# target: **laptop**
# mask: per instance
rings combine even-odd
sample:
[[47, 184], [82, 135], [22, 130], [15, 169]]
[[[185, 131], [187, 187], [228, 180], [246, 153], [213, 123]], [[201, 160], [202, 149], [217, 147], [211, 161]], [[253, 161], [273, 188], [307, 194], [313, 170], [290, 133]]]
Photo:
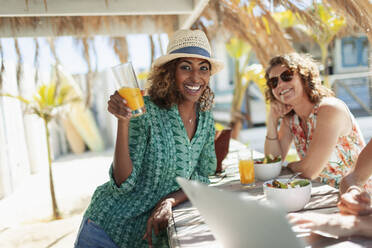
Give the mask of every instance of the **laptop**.
[[242, 193], [226, 191], [205, 185], [196, 181], [190, 181], [186, 179], [178, 177], [177, 181], [195, 208], [197, 208], [212, 232], [217, 241], [224, 247], [231, 248], [243, 248], [247, 247], [258, 248], [284, 247], [291, 248], [301, 248], [305, 247], [304, 241], [297, 238], [286, 218], [286, 214], [283, 209], [250, 198], [246, 193]]

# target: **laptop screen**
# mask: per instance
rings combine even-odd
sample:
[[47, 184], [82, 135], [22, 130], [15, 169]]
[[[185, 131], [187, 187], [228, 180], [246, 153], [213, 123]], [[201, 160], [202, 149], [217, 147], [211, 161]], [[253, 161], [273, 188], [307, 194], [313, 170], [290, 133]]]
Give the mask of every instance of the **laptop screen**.
[[270, 248], [279, 247], [297, 248], [305, 246], [302, 240], [298, 239], [292, 229], [285, 216], [286, 214], [282, 209], [251, 199], [247, 193], [240, 193], [221, 190], [214, 187], [210, 187], [204, 184], [178, 177], [177, 181], [180, 185], [191, 202], [193, 206], [197, 208], [214, 235], [217, 241], [225, 247], [266, 247]]

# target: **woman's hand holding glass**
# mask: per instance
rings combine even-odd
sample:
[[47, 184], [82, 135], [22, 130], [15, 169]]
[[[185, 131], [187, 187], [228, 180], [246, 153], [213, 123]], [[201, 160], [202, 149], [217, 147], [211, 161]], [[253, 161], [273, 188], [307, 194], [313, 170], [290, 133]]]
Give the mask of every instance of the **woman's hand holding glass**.
[[348, 189], [346, 193], [342, 194], [339, 201], [338, 206], [339, 209], [342, 214], [361, 215], [368, 215], [372, 214], [371, 201], [369, 193], [355, 186], [353, 186]]
[[118, 91], [114, 91], [116, 92], [114, 94], [110, 96], [110, 100], [108, 102], [108, 111], [120, 120], [126, 121], [129, 122], [129, 121], [133, 114], [132, 115], [132, 110], [128, 107], [127, 102], [126, 100], [119, 95]]

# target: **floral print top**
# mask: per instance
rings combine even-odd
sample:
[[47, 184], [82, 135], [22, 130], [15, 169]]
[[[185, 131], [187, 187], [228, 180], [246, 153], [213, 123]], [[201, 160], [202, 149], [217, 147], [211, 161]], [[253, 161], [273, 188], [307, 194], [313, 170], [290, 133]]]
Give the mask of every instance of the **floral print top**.
[[[319, 177], [320, 181], [337, 188], [342, 178], [354, 165], [357, 160], [359, 154], [365, 145], [364, 139], [357, 123], [354, 117], [349, 110], [352, 122], [352, 131], [349, 135], [341, 136], [339, 138], [331, 156], [326, 166], [320, 174]], [[294, 138], [294, 143], [298, 154], [301, 160], [305, 157], [314, 133], [316, 127], [317, 113], [319, 109], [319, 103], [314, 106], [314, 107], [306, 122], [307, 130], [308, 130], [307, 137], [301, 126], [299, 117], [296, 114], [291, 117], [290, 122], [290, 128]]]

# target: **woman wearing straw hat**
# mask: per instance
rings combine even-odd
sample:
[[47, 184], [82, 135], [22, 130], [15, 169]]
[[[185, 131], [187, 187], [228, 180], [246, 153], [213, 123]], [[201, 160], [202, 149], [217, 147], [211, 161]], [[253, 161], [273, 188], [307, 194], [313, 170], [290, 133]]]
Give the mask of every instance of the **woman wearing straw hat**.
[[216, 166], [216, 160], [214, 146], [214, 122], [210, 111], [213, 101], [214, 94], [209, 87], [209, 77], [224, 68], [220, 61], [211, 58], [211, 49], [206, 35], [201, 30], [178, 30], [168, 44], [167, 54], [159, 58], [154, 62], [149, 78], [150, 87], [148, 91], [149, 95], [145, 97], [146, 114], [133, 118], [125, 100], [116, 92], [110, 97], [108, 104], [108, 111], [114, 115], [118, 120], [117, 138], [114, 158], [110, 171], [110, 181], [97, 188], [83, 219], [76, 242], [74, 247], [159, 247], [168, 246], [165, 228], [172, 213], [172, 208], [187, 199], [175, 180], [177, 176], [209, 183], [208, 175], [214, 173]]

